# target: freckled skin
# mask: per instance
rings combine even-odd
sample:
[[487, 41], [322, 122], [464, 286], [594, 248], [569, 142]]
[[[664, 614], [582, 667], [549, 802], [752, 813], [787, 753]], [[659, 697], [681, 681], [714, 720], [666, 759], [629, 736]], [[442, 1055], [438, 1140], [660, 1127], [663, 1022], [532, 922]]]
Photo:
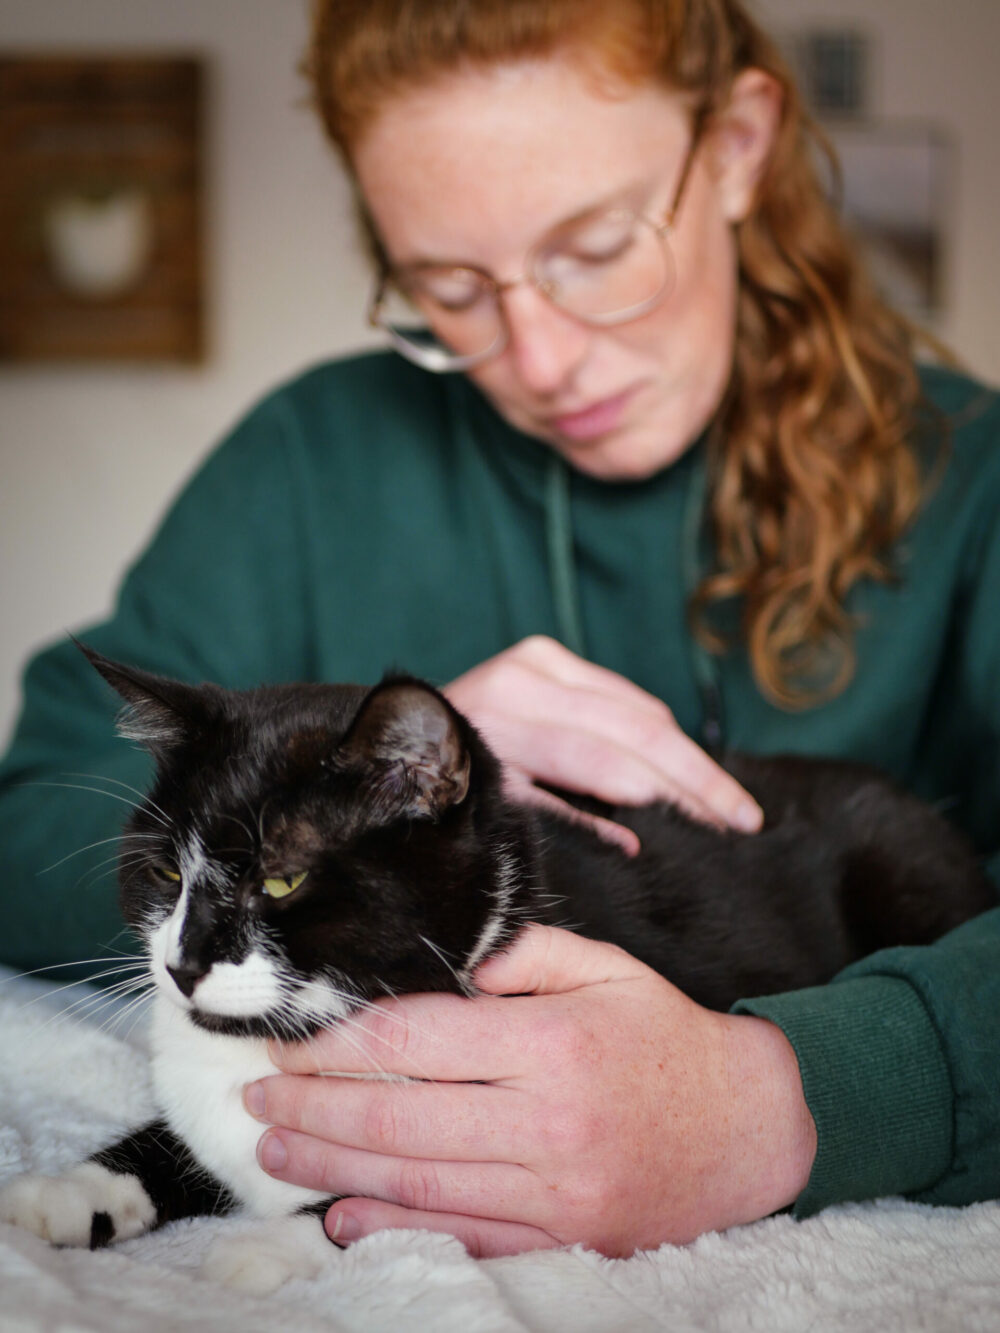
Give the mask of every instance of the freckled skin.
[[[599, 94], [568, 61], [548, 60], [457, 77], [389, 101], [355, 150], [354, 161], [363, 194], [391, 257], [398, 262], [432, 258], [475, 263], [504, 281], [521, 273], [525, 253], [548, 229], [626, 187], [648, 183], [650, 215], [660, 216], [670, 202], [691, 136], [690, 120], [679, 98], [651, 85]], [[553, 445], [576, 467], [597, 477], [640, 479], [674, 462], [701, 433], [720, 401], [732, 364], [736, 292], [736, 249], [731, 227], [748, 201], [725, 172], [710, 169], [711, 153], [706, 149], [697, 153], [671, 242], [676, 264], [676, 285], [665, 304], [641, 318], [613, 328], [590, 329], [555, 309], [527, 287], [509, 293], [506, 307], [513, 337], [505, 353], [469, 374], [510, 424]], [[629, 389], [632, 394], [623, 422], [603, 437], [581, 443], [559, 433], [552, 419]]]

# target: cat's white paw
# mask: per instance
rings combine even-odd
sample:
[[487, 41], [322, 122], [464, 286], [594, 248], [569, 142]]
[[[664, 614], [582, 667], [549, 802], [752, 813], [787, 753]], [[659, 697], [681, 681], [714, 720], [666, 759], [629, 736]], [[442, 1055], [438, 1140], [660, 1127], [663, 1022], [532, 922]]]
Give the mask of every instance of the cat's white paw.
[[31, 1174], [16, 1178], [0, 1189], [0, 1221], [9, 1222], [56, 1245], [90, 1246], [95, 1230], [104, 1244], [108, 1239], [123, 1240], [142, 1234], [156, 1224], [156, 1209], [137, 1177], [116, 1174], [95, 1163], [84, 1163], [57, 1177]]
[[219, 1237], [212, 1243], [201, 1269], [202, 1276], [252, 1295], [265, 1295], [276, 1290], [290, 1279], [315, 1277], [339, 1252], [326, 1236], [319, 1217], [299, 1215], [262, 1222], [249, 1231]]

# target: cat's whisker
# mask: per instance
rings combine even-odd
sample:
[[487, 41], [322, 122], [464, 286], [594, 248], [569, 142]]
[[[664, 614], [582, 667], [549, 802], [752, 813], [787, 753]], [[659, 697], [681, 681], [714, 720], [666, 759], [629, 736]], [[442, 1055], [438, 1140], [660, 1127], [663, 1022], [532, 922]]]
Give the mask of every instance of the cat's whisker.
[[153, 979], [150, 975], [143, 979], [136, 979], [130, 989], [120, 991], [115, 998], [115, 1006], [102, 1025], [102, 1030], [111, 1031], [125, 1021], [130, 1016], [134, 1016], [127, 1035], [130, 1036], [136, 1025], [150, 1010], [157, 988]]
[[[349, 1012], [344, 1013], [344, 1005], [353, 1011], [376, 1007], [369, 1001], [326, 980], [323, 985], [329, 996], [329, 1009], [325, 1014], [321, 1007], [313, 1007], [308, 1014], [302, 1012], [294, 987], [289, 983], [285, 983], [275, 1011], [275, 1020], [285, 1026], [283, 1031], [275, 1031], [273, 1035], [279, 1040], [289, 1041], [289, 1030], [295, 1035], [291, 1038], [309, 1047], [313, 1046], [318, 1035], [316, 1024], [336, 1030], [339, 1036], [360, 1055], [365, 1056], [375, 1064], [379, 1073], [386, 1075], [390, 1073], [371, 1053], [367, 1052], [349, 1029], [355, 1029], [372, 1036]], [[317, 1065], [322, 1064], [317, 1055]]]
[[561, 929], [572, 932], [580, 931], [584, 927], [584, 922], [575, 922], [568, 919], [545, 924], [549, 924], [554, 928]]
[[[67, 1007], [67, 1014], [76, 1019], [93, 1023], [102, 1031], [109, 1030], [124, 1001], [128, 1000], [131, 1008], [132, 998], [144, 999], [152, 994], [152, 984], [148, 981], [137, 982], [126, 989], [92, 994], [80, 998], [72, 1005]], [[107, 1020], [99, 1017], [108, 1012]]]
[[[246, 833], [250, 847], [255, 847], [255, 837], [252, 829], [241, 819], [236, 815], [232, 813], [226, 813], [224, 817], [229, 821], [234, 823]], [[249, 810], [249, 804], [247, 801], [248, 808]], [[245, 851], [247, 849], [240, 849]]]
[[[101, 991], [88, 991], [85, 995], [77, 997], [52, 1014], [49, 1019], [40, 1026], [36, 1034], [36, 1039], [52, 1028], [84, 1019], [92, 1023], [95, 1014], [100, 1012], [102, 1008], [115, 1002], [116, 997]], [[138, 984], [137, 978], [134, 984]]]
[[473, 993], [468, 982], [462, 978], [458, 971], [447, 958], [442, 950], [424, 935], [419, 933], [418, 937], [438, 958], [455, 980], [462, 994], [468, 996]]
[[[377, 1014], [380, 1018], [406, 1027], [421, 1039], [431, 1042], [439, 1041], [435, 1035], [424, 1028], [396, 1014], [378, 1002], [359, 997], [354, 1001], [356, 1012], [371, 1012]], [[379, 982], [385, 991], [388, 998], [398, 998], [398, 994], [383, 982]], [[356, 1022], [356, 1018], [353, 1023], [370, 1036], [376, 1035]], [[381, 1038], [384, 1044], [391, 1046], [394, 1045], [387, 1038]], [[340, 1021], [341, 1022], [350, 1021], [350, 1015]]]
[[[83, 994], [70, 998], [63, 1006], [64, 1012], [70, 1013], [92, 1002], [102, 1001], [108, 996], [114, 997], [119, 990], [130, 991], [136, 984], [148, 985], [148, 975], [144, 969], [142, 973], [138, 973], [112, 985], [108, 985], [96, 990], [90, 987], [94, 978], [69, 983], [47, 992], [24, 1004], [24, 1008], [28, 1008], [41, 1001], [47, 1001], [57, 996], [81, 986], [88, 987]], [[115, 972], [106, 972], [97, 976], [115, 975]]]
[[[137, 1025], [147, 1016], [156, 987], [151, 983], [144, 988], [138, 991], [130, 1002], [114, 1010], [101, 1025], [101, 1030], [109, 1034], [115, 1034], [122, 1040], [128, 1042]], [[126, 1021], [131, 1018], [131, 1022], [126, 1033], [120, 1030]]]
[[74, 888], [84, 892], [91, 892], [102, 882], [113, 878], [116, 873], [114, 865], [95, 871], [90, 871], [83, 875], [76, 881]]
[[[40, 1004], [46, 1004], [69, 991], [69, 998], [64, 998], [61, 1016], [70, 1012], [78, 1006], [98, 994], [112, 991], [112, 986], [105, 986], [98, 991], [88, 989], [77, 997], [71, 993], [82, 986], [92, 985], [88, 980], [68, 981], [63, 985], [42, 992], [29, 1000], [20, 1001], [19, 1008], [25, 1012]], [[139, 980], [139, 976], [128, 978], [129, 982]], [[107, 975], [113, 977], [113, 972]]]
[[[23, 971], [4, 978], [0, 978], [0, 984], [5, 984], [25, 978], [37, 977], [44, 973], [72, 967], [80, 968], [95, 964], [104, 964], [112, 962], [113, 958], [105, 955], [90, 958], [74, 959], [65, 962], [55, 963]], [[123, 963], [140, 963], [139, 959], [130, 955], [120, 955]]]
[[146, 853], [137, 852], [130, 856], [121, 856], [117, 853], [113, 856], [103, 860], [90, 867], [90, 871], [102, 870], [107, 867], [116, 865], [123, 869], [133, 868], [135, 866], [147, 863], [150, 859]]
[[67, 854], [54, 863], [37, 872], [41, 876], [61, 866], [73, 858], [86, 852], [111, 843], [119, 843], [127, 836], [136, 839], [141, 838], [150, 842], [159, 842], [155, 835], [132, 835], [118, 834], [111, 837], [96, 841]]
[[162, 816], [162, 820], [169, 826], [171, 822], [167, 814], [148, 794], [126, 782], [105, 775], [80, 772], [66, 772], [62, 776], [82, 778], [110, 783], [133, 793], [151, 810]]
[[[358, 1024], [352, 1022], [349, 1017], [343, 1017], [338, 1021], [336, 1028], [338, 1037], [351, 1049], [355, 1051], [363, 1059], [368, 1060], [376, 1066], [376, 1072], [389, 1077], [390, 1072], [381, 1063], [348, 1029], [353, 1028], [363, 1031]], [[317, 1060], [318, 1065], [322, 1066], [322, 1062]]]
[[[120, 802], [135, 810], [142, 808], [139, 802], [131, 800], [117, 793], [110, 792], [102, 788], [76, 783], [66, 783], [37, 780], [27, 780], [17, 785], [24, 786], [34, 786], [83, 791], [101, 795]], [[149, 810], [150, 817], [168, 827], [167, 822], [153, 812]]]
[[[357, 1040], [350, 1028], [362, 1034], [370, 1040], [375, 1034], [351, 1014], [347, 1014], [338, 1018], [335, 1025], [338, 1035], [360, 1055], [374, 1063], [380, 1073], [388, 1076], [392, 1074], [378, 1059], [374, 1053]], [[359, 999], [356, 1004], [359, 1011], [370, 1010], [384, 1016], [388, 1015], [401, 1023], [405, 1021], [372, 1002]], [[421, 1075], [429, 1080], [433, 1077], [426, 1069], [420, 1068]], [[390, 1051], [394, 1050], [393, 1044], [385, 1038], [380, 1038]], [[418, 1035], [427, 1036], [414, 1027]]]

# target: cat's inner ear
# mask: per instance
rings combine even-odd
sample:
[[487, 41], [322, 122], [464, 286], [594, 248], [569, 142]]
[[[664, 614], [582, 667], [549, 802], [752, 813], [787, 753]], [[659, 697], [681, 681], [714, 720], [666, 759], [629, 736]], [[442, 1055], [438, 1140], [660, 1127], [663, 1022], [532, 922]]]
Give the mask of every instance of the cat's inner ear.
[[372, 789], [388, 812], [413, 817], [436, 817], [465, 798], [469, 787], [470, 757], [460, 731], [459, 720], [445, 700], [429, 687], [410, 681], [391, 681], [376, 687], [368, 696], [341, 747], [341, 758], [352, 766], [359, 764], [367, 771]]
[[80, 649], [103, 678], [125, 701], [126, 706], [117, 717], [116, 726], [121, 737], [139, 742], [155, 753], [160, 753], [182, 743], [191, 734], [198, 711], [196, 688], [113, 661], [81, 643]]

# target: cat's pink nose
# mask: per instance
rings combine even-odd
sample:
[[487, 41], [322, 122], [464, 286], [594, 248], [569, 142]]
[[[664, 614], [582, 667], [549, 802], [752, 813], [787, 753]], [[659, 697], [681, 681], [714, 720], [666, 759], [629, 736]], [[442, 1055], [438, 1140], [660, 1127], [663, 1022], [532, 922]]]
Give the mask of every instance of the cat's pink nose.
[[198, 964], [193, 962], [188, 962], [175, 967], [169, 965], [165, 968], [183, 995], [187, 998], [191, 998], [195, 988], [208, 972]]

